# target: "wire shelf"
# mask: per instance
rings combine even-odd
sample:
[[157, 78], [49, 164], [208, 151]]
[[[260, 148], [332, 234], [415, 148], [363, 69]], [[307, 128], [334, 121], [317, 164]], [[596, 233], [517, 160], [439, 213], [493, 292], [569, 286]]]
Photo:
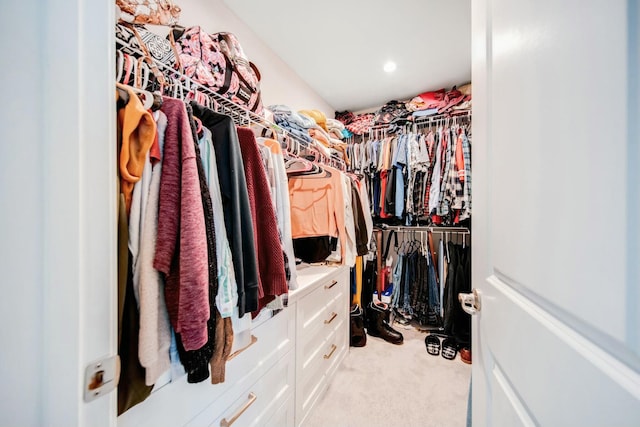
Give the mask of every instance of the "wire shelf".
[[280, 126], [217, 93], [210, 88], [195, 81], [190, 77], [182, 73], [171, 66], [155, 59], [146, 56], [141, 50], [122, 40], [116, 39], [118, 50], [123, 53], [149, 59], [156, 65], [165, 77], [169, 77], [170, 86], [163, 89], [164, 94], [187, 101], [193, 99], [197, 101], [198, 94], [204, 96], [208, 101], [206, 106], [217, 112], [225, 114], [231, 117], [235, 123], [241, 126], [252, 124], [273, 132], [285, 141], [284, 148], [291, 154], [298, 156], [308, 156], [334, 167], [343, 171], [347, 169], [345, 161], [334, 152], [329, 156], [307, 141], [289, 132]]

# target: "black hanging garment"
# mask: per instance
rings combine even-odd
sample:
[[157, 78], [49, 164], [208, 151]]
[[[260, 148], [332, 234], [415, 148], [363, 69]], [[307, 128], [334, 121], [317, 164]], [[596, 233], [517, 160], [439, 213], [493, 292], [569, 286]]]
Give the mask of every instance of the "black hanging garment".
[[361, 295], [361, 306], [366, 307], [372, 302], [373, 298], [373, 293], [376, 288], [377, 278], [377, 274], [376, 259], [366, 261], [363, 274], [363, 283]]
[[138, 355], [139, 341], [139, 313], [133, 290], [132, 256], [128, 249], [128, 224], [124, 200], [124, 196], [120, 193], [119, 206], [118, 237], [118, 280], [119, 284], [118, 293], [118, 352], [121, 362], [121, 379], [118, 385], [118, 416], [130, 408], [145, 400], [150, 394], [153, 387], [145, 385], [145, 369], [140, 364]]
[[454, 337], [458, 348], [469, 347], [471, 342], [471, 318], [462, 308], [457, 299], [458, 293], [468, 293], [471, 291], [470, 274], [470, 254], [469, 247], [463, 247], [448, 241], [449, 263], [447, 277], [445, 287], [445, 317], [444, 328], [446, 334]]
[[449, 262], [448, 264], [446, 280], [444, 288], [444, 330], [447, 335], [452, 335], [453, 327], [454, 312], [456, 304], [455, 295], [455, 279], [457, 270], [458, 256], [455, 246], [452, 242], [446, 242]]
[[[457, 303], [457, 295], [460, 293], [471, 293], [470, 268], [470, 251], [468, 246], [464, 248], [460, 245], [456, 245], [458, 253], [458, 263], [456, 272], [455, 291], [454, 297]], [[464, 311], [459, 303], [455, 304], [453, 327], [453, 335], [459, 348], [466, 347], [470, 347], [471, 341], [471, 316]]]

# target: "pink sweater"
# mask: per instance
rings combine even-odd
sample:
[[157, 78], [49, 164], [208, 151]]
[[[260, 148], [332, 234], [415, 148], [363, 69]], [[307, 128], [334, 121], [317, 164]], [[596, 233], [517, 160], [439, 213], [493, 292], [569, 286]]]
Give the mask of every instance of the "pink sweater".
[[194, 143], [185, 105], [182, 101], [165, 97], [161, 110], [167, 117], [168, 123], [165, 134], [162, 170], [159, 199], [158, 228], [154, 267], [166, 276], [165, 297], [171, 323], [176, 332], [180, 334], [185, 350], [197, 350], [207, 342], [207, 321], [210, 315], [208, 299], [208, 262], [206, 234]]

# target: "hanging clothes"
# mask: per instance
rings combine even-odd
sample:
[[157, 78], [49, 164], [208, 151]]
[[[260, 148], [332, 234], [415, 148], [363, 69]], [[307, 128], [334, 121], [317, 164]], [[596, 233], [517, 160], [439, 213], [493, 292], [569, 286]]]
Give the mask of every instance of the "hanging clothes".
[[154, 264], [154, 268], [163, 273], [166, 279], [165, 294], [166, 303], [173, 328], [180, 335], [186, 351], [200, 349], [207, 341], [207, 321], [210, 316], [208, 297], [209, 284], [208, 269], [207, 237], [194, 144], [185, 104], [175, 99], [164, 98], [161, 111], [167, 116], [168, 124], [165, 134], [162, 175], [160, 185], [158, 234]]
[[461, 225], [462, 221], [468, 221], [471, 216], [471, 141], [468, 127], [454, 123], [426, 129], [418, 133], [399, 133], [394, 136], [374, 137], [348, 145], [346, 152], [350, 160], [352, 171], [366, 176], [367, 192], [372, 200], [371, 213], [376, 223], [415, 225]]
[[262, 163], [262, 158], [259, 152], [256, 139], [252, 130], [248, 128], [238, 128], [237, 130], [245, 173], [250, 208], [254, 231], [254, 239], [259, 271], [259, 302], [255, 315], [263, 307], [277, 296], [282, 295], [288, 292], [288, 286], [286, 278], [284, 253], [280, 240], [277, 221], [271, 198], [271, 193]]
[[242, 157], [235, 125], [230, 117], [215, 112], [194, 102], [191, 102], [195, 117], [199, 118], [205, 126], [212, 132], [223, 202], [225, 223], [231, 249], [238, 291], [238, 300], [239, 314], [242, 318], [245, 313], [257, 310], [258, 306], [259, 291], [257, 258], [254, 243], [254, 231], [250, 211], [246, 180], [243, 171]]
[[289, 290], [298, 289], [297, 276], [291, 229], [291, 213], [285, 162], [281, 148], [277, 140], [265, 138], [257, 139], [262, 146], [261, 152], [265, 169], [269, 171], [266, 176], [270, 183], [272, 191], [272, 201], [276, 214], [281, 242], [286, 256], [285, 265]]
[[346, 253], [346, 238], [344, 200], [341, 172], [328, 166], [322, 166], [323, 170], [319, 174], [290, 176], [288, 181], [291, 206], [291, 213], [292, 235], [294, 240], [302, 238], [331, 237], [338, 238], [340, 246], [340, 256], [344, 261]]
[[132, 256], [133, 291], [138, 304], [140, 317], [138, 354], [140, 363], [145, 369], [146, 385], [151, 386], [170, 366], [169, 350], [171, 343], [171, 330], [163, 290], [164, 284], [161, 274], [153, 268], [153, 262], [157, 236], [158, 210], [164, 136], [167, 125], [166, 115], [160, 111], [156, 111], [153, 115], [157, 125], [158, 135], [147, 156], [140, 181], [134, 187], [130, 212], [128, 246]]
[[218, 292], [216, 296], [216, 306], [223, 318], [231, 317], [233, 310], [237, 303], [238, 299], [237, 286], [231, 251], [227, 236], [224, 218], [224, 212], [220, 188], [215, 150], [214, 150], [211, 131], [203, 126], [202, 135], [198, 142], [204, 171], [212, 200], [213, 208], [216, 213], [213, 219], [216, 238], [216, 245]]

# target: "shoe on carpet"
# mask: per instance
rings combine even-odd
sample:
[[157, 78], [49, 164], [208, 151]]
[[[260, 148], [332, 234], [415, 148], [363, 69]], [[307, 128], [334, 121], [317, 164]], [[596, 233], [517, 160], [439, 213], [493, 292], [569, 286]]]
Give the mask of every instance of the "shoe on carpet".
[[466, 363], [467, 364], [472, 364], [472, 353], [470, 348], [462, 348], [460, 351], [460, 355], [462, 362]]
[[366, 345], [366, 335], [364, 325], [364, 321], [363, 312], [362, 308], [358, 304], [354, 304], [351, 309], [350, 316], [350, 345], [354, 347], [362, 347]]
[[440, 340], [437, 336], [433, 335], [427, 335], [425, 339], [425, 343], [428, 354], [435, 356], [438, 356], [440, 353]]
[[457, 352], [457, 348], [455, 340], [451, 338], [447, 338], [443, 341], [442, 346], [442, 351], [441, 353], [442, 357], [448, 360], [453, 360], [456, 358]]
[[402, 344], [403, 340], [403, 335], [391, 327], [388, 322], [389, 310], [385, 308], [387, 305], [379, 306], [372, 301], [367, 307], [366, 311], [367, 321], [367, 333], [372, 336], [381, 338], [393, 344]]

